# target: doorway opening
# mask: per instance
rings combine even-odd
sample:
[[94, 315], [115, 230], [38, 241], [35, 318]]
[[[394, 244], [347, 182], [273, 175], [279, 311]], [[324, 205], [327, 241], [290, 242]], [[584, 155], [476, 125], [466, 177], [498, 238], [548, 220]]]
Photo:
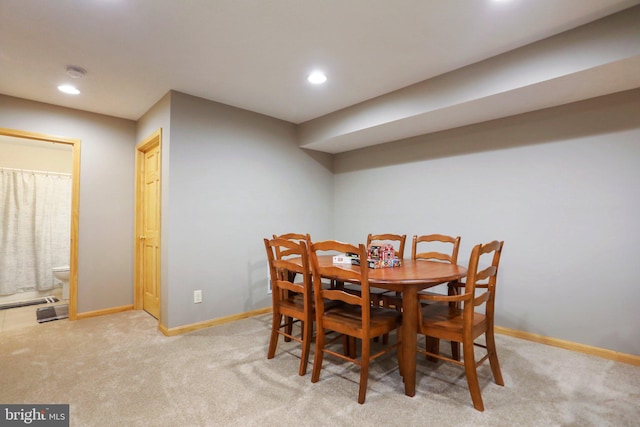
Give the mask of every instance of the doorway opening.
[[[35, 147], [41, 144], [63, 144], [65, 148], [70, 146], [71, 156], [71, 194], [70, 207], [69, 259], [68, 316], [69, 320], [77, 320], [77, 289], [78, 233], [79, 199], [80, 143], [80, 139], [67, 138], [18, 130], [4, 128], [0, 128], [0, 137], [23, 148], [29, 145]], [[10, 163], [4, 166], [11, 167]]]

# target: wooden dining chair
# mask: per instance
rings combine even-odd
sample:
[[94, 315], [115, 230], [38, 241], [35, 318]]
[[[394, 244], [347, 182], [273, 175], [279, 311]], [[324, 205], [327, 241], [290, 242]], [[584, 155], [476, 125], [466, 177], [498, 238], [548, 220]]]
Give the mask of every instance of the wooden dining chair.
[[[305, 375], [307, 367], [311, 342], [313, 338], [313, 324], [315, 320], [312, 279], [306, 242], [303, 238], [298, 242], [285, 239], [278, 238], [270, 240], [264, 239], [267, 255], [272, 288], [272, 326], [267, 358], [271, 359], [275, 356], [279, 335], [284, 336], [286, 340], [294, 340], [302, 344], [302, 352], [299, 370], [299, 375]], [[301, 331], [301, 337], [293, 336], [292, 327], [294, 323], [300, 323]], [[297, 283], [291, 278], [300, 273], [303, 282]], [[297, 258], [300, 262], [294, 262], [293, 258]]]
[[[504, 242], [493, 241], [489, 243], [476, 245], [471, 252], [463, 294], [457, 295], [419, 295], [419, 301], [426, 301], [430, 304], [420, 306], [421, 318], [418, 328], [419, 333], [438, 340], [446, 340], [462, 343], [463, 357], [461, 361], [419, 348], [416, 350], [428, 356], [463, 366], [474, 407], [481, 412], [484, 408], [476, 369], [488, 358], [495, 382], [499, 385], [504, 385], [497, 354], [494, 336], [494, 309], [498, 268]], [[477, 361], [475, 357], [475, 347], [485, 348], [485, 355]], [[485, 345], [474, 341], [482, 335], [485, 337]], [[490, 263], [480, 263], [486, 259], [490, 259]], [[489, 264], [486, 268], [480, 266]]]
[[[458, 255], [461, 239], [460, 235], [456, 237], [440, 234], [431, 234], [427, 235], [413, 235], [412, 242], [411, 259], [416, 260], [422, 260], [444, 262], [452, 264], [457, 264]], [[387, 292], [383, 296], [383, 304], [388, 307], [392, 306], [397, 307], [402, 307], [401, 293]], [[449, 294], [452, 294], [456, 291], [450, 287]], [[421, 291], [424, 293], [433, 293], [428, 291]]]
[[[310, 234], [294, 233], [287, 233], [280, 235], [273, 235], [273, 239], [283, 239], [290, 240], [296, 242], [304, 241], [308, 248], [311, 242]], [[292, 253], [288, 249], [275, 246], [276, 254], [277, 259], [291, 257]], [[285, 342], [289, 342], [291, 340], [289, 336], [292, 332], [293, 321], [285, 316], [286, 332], [289, 335], [285, 335]], [[294, 282], [296, 278], [297, 273], [290, 270], [287, 274], [290, 282]]]
[[400, 259], [404, 259], [404, 252], [406, 240], [406, 235], [390, 234], [368, 234], [366, 246], [367, 248], [374, 243], [390, 243], [394, 244], [395, 255]]
[[[458, 256], [461, 240], [460, 236], [455, 237], [441, 234], [431, 234], [427, 235], [414, 235], [412, 239], [411, 259], [416, 260], [421, 260], [443, 262], [456, 265], [458, 261]], [[383, 307], [394, 307], [399, 311], [402, 306], [402, 294], [398, 292], [388, 291], [381, 295]], [[433, 340], [427, 339], [426, 344], [429, 351], [437, 353], [439, 350], [439, 340]], [[459, 343], [451, 342], [453, 358], [460, 361], [459, 348]], [[453, 295], [457, 294], [458, 289], [456, 288], [457, 282], [447, 283], [448, 295]], [[434, 294], [433, 291], [420, 291], [420, 294]]]
[[[413, 236], [412, 243], [412, 254], [411, 258], [416, 260], [420, 259], [425, 260], [435, 260], [445, 262], [452, 264], [457, 264], [458, 254], [461, 240], [460, 236], [454, 237], [441, 234], [428, 234], [430, 235]], [[440, 246], [432, 246], [434, 244]]]
[[[297, 242], [303, 241], [309, 246], [311, 239], [309, 234], [293, 233], [288, 233], [284, 234], [278, 235], [273, 234], [273, 239], [282, 239], [289, 240]], [[291, 255], [287, 249], [282, 247], [276, 247], [276, 252], [278, 257], [286, 257]]]
[[[357, 253], [362, 259], [366, 259], [366, 247], [362, 244], [357, 246], [335, 241], [324, 241], [311, 244], [310, 251], [316, 309], [316, 341], [313, 372], [311, 379], [313, 383], [319, 381], [323, 360], [325, 354], [348, 361], [360, 366], [360, 374], [358, 403], [364, 403], [366, 395], [369, 367], [371, 361], [399, 347], [399, 338], [394, 344], [382, 346], [372, 355], [371, 342], [373, 338], [397, 330], [401, 322], [401, 314], [396, 311], [370, 305], [368, 267], [340, 264], [320, 264], [318, 255], [330, 253]], [[354, 356], [352, 352], [341, 354], [330, 345], [342, 336], [350, 337], [361, 340], [361, 357]], [[321, 286], [320, 281], [322, 277], [331, 278], [346, 283], [358, 283], [361, 289], [359, 294], [350, 293], [338, 288], [326, 289]], [[328, 340], [326, 335], [328, 331], [338, 332], [338, 335]], [[337, 306], [329, 309], [326, 305], [327, 301], [341, 303]]]
[[[394, 245], [395, 256], [400, 259], [404, 259], [404, 252], [406, 240], [406, 235], [388, 234], [368, 234], [367, 239], [366, 248], [368, 249], [372, 243], [377, 243], [381, 244], [386, 243], [390, 243]], [[383, 301], [382, 296], [389, 291], [373, 287], [370, 290], [370, 296], [372, 305], [376, 306], [380, 306]], [[358, 293], [360, 290], [358, 286], [345, 284], [344, 289], [352, 293]]]

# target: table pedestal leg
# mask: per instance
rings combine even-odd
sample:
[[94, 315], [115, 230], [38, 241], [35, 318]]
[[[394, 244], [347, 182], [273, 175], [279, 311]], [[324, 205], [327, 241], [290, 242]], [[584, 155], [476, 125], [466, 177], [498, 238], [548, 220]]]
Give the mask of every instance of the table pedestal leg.
[[403, 378], [405, 386], [405, 394], [412, 397], [415, 395], [416, 379], [416, 357], [418, 312], [417, 303], [417, 289], [413, 287], [408, 286], [403, 293], [403, 317], [401, 330], [402, 348], [402, 354]]

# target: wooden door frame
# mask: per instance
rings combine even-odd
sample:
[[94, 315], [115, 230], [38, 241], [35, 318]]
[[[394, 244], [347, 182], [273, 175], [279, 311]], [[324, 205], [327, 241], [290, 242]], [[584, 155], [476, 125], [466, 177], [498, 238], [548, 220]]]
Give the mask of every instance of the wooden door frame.
[[5, 128], [0, 128], [0, 135], [39, 141], [66, 144], [71, 145], [72, 151], [72, 192], [71, 196], [70, 257], [69, 300], [68, 308], [69, 312], [69, 321], [77, 320], [78, 257], [79, 203], [80, 173], [80, 152], [81, 140], [79, 139], [62, 137]]
[[[143, 220], [143, 201], [139, 196], [141, 189], [144, 188], [144, 177], [142, 173], [145, 159], [145, 152], [157, 145], [159, 149], [159, 154], [160, 172], [162, 169], [162, 129], [160, 128], [142, 141], [136, 145], [135, 186], [135, 197], [134, 252], [134, 309], [139, 310], [143, 310], [144, 294], [144, 287], [141, 279], [142, 270], [139, 265], [142, 261], [142, 256], [139, 237], [143, 234], [142, 226]], [[160, 309], [159, 324], [162, 324], [161, 319], [162, 311]], [[161, 235], [159, 235], [159, 248], [161, 248]], [[162, 189], [162, 173], [160, 176], [160, 185]]]

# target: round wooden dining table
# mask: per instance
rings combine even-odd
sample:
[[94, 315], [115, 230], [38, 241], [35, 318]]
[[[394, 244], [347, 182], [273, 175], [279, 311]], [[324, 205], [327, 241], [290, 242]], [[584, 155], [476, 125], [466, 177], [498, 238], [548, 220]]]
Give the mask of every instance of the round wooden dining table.
[[[402, 301], [403, 317], [400, 333], [404, 371], [403, 379], [405, 386], [405, 395], [410, 396], [415, 396], [416, 380], [416, 362], [417, 328], [419, 319], [418, 300], [418, 291], [448, 282], [454, 282], [464, 277], [467, 271], [465, 267], [458, 265], [434, 261], [405, 259], [400, 266], [396, 267], [369, 269], [369, 284], [374, 287], [399, 292], [403, 295]], [[327, 266], [333, 264], [333, 256], [318, 256], [318, 264]], [[350, 265], [340, 265], [352, 269], [359, 269], [360, 266]]]

